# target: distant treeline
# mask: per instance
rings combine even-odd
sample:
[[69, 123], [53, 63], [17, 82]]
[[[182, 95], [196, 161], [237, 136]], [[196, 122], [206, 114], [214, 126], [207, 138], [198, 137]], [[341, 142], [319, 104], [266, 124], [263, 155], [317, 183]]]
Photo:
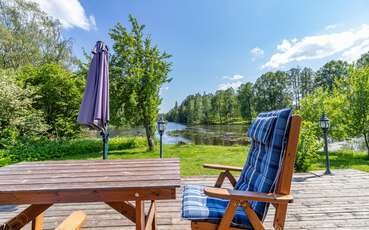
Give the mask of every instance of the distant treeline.
[[[336, 83], [347, 76], [349, 70], [352, 65], [342, 60], [334, 60], [327, 63], [316, 72], [309, 68], [293, 68], [287, 71], [268, 72], [263, 74], [257, 79], [255, 83], [248, 82], [243, 84], [236, 90], [231, 88], [224, 90], [219, 90], [214, 93], [207, 93], [191, 95], [187, 96], [181, 104], [176, 103], [174, 107], [166, 114], [166, 120], [171, 121], [189, 124], [226, 124], [238, 122], [250, 122], [259, 112], [273, 110], [290, 106], [296, 108], [300, 108], [300, 100], [305, 97], [316, 89], [321, 88], [329, 92], [333, 91]], [[369, 53], [365, 53], [356, 63], [357, 66], [368, 62]]]

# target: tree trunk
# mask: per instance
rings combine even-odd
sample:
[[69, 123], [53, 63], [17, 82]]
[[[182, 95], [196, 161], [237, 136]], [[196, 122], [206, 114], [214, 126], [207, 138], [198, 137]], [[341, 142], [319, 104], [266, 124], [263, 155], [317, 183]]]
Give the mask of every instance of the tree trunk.
[[369, 157], [369, 134], [364, 133], [364, 138], [367, 149], [368, 155]]
[[154, 143], [152, 130], [149, 124], [145, 124], [144, 126], [146, 134], [148, 149], [149, 151], [153, 151], [154, 149], [155, 144]]

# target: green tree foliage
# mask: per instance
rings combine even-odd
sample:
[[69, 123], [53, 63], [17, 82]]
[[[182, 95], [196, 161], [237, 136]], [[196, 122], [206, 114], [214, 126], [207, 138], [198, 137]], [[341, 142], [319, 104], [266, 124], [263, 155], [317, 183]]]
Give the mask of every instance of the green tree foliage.
[[332, 92], [335, 87], [335, 83], [336, 83], [340, 80], [344, 79], [347, 75], [348, 74], [349, 64], [346, 62], [341, 60], [335, 61], [337, 60], [334, 60], [327, 63], [317, 71], [315, 82], [315, 83], [317, 87], [321, 87], [325, 90], [329, 90], [327, 91]]
[[240, 119], [240, 111], [238, 97], [236, 91], [230, 88], [226, 90], [219, 90], [214, 94], [199, 94], [191, 95], [187, 96], [183, 102], [179, 105], [176, 103], [175, 107], [170, 110], [166, 115], [166, 120], [189, 124], [226, 124], [231, 123]]
[[300, 85], [299, 83], [300, 89], [300, 99], [304, 98], [306, 96], [311, 93], [314, 89], [315, 73], [311, 68], [304, 67], [300, 72]]
[[259, 113], [264, 111], [268, 111], [277, 109], [287, 107], [291, 105], [291, 96], [288, 89], [288, 76], [286, 72], [280, 71], [275, 72], [267, 72], [257, 79], [253, 87], [254, 93], [255, 112]]
[[144, 126], [148, 144], [150, 150], [154, 149], [154, 137], [159, 108], [161, 101], [159, 94], [160, 87], [171, 80], [168, 76], [172, 64], [166, 61], [172, 56], [164, 52], [161, 52], [155, 44], [153, 46], [149, 35], [144, 35], [143, 31], [145, 26], [139, 24], [133, 16], [129, 16], [129, 21], [132, 27], [130, 31], [120, 23], [116, 24], [110, 32], [110, 37], [114, 42], [113, 46], [114, 52], [111, 58], [111, 93], [112, 123], [116, 125], [122, 125], [127, 124]]
[[302, 69], [298, 67], [299, 68], [293, 68], [291, 69], [287, 72], [288, 76], [288, 86], [290, 90], [292, 97], [293, 104], [295, 108], [299, 108], [300, 106], [300, 100], [306, 96], [308, 94], [313, 91], [314, 87], [314, 73], [312, 69], [308, 68], [304, 68]]
[[320, 146], [319, 147], [318, 139], [313, 129], [314, 123], [313, 123], [309, 121], [303, 121], [300, 134], [297, 155], [295, 163], [295, 167], [297, 171], [307, 171], [312, 163], [316, 161], [319, 157], [318, 151]]
[[238, 90], [238, 98], [240, 110], [240, 113], [243, 119], [247, 121], [248, 123], [252, 121], [251, 120], [253, 116], [253, 91], [253, 84], [251, 83], [245, 83], [240, 86]]
[[322, 136], [322, 131], [319, 125], [319, 121], [324, 111], [330, 120], [330, 124], [329, 135], [333, 138], [337, 140], [342, 140], [348, 138], [347, 129], [347, 123], [346, 121], [347, 117], [345, 114], [345, 109], [344, 109], [347, 105], [345, 95], [341, 94], [340, 90], [335, 90], [331, 93], [322, 89], [323, 88], [318, 88], [310, 94], [301, 100], [301, 105], [299, 110], [296, 112], [301, 115], [304, 121], [309, 121], [313, 125], [309, 128], [314, 131], [315, 136]]
[[45, 134], [48, 127], [44, 121], [42, 112], [33, 108], [33, 106], [35, 96], [35, 92], [30, 89], [23, 89], [16, 83], [15, 74], [13, 71], [8, 71], [0, 70], [0, 143], [0, 149], [14, 144], [21, 138], [30, 138]]
[[57, 64], [46, 64], [39, 67], [35, 67], [28, 65], [22, 68], [19, 72], [17, 77], [23, 88], [33, 90], [35, 98], [33, 104], [34, 108], [43, 112], [46, 121], [50, 128], [48, 131], [51, 135], [57, 138], [66, 137], [74, 137], [79, 133], [80, 129], [76, 122], [80, 103], [81, 103], [84, 84], [84, 80]]
[[37, 4], [22, 0], [0, 0], [0, 69], [13, 68], [15, 69], [28, 64], [37, 65], [54, 62], [67, 66], [71, 65], [75, 60], [72, 55], [71, 49], [72, 45], [71, 41], [62, 38], [60, 24], [58, 21], [54, 21], [38, 8]]
[[358, 68], [369, 67], [369, 52], [365, 52], [367, 53], [362, 54], [360, 58], [356, 61], [355, 66]]
[[350, 129], [352, 136], [363, 136], [367, 149], [369, 156], [369, 67], [361, 68], [350, 71], [348, 82], [349, 82], [348, 103], [349, 107], [348, 107], [347, 113], [351, 119], [347, 119]]

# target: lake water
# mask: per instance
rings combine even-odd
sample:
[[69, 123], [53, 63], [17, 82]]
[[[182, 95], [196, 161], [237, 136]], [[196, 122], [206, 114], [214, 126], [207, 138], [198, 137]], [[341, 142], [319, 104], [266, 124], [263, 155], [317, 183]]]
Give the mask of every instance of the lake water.
[[[172, 122], [167, 122], [166, 129], [163, 135], [163, 143], [166, 144], [191, 143], [196, 144], [221, 145], [225, 145], [246, 144], [247, 140], [245, 133], [246, 133], [246, 125], [204, 125], [188, 126], [183, 124]], [[116, 129], [112, 128], [110, 132], [110, 137], [119, 136], [123, 136], [128, 135], [130, 136], [145, 135], [143, 128], [120, 128]], [[159, 138], [158, 132], [156, 137]]]
[[[168, 121], [165, 132], [163, 135], [163, 143], [166, 144], [191, 143], [195, 144], [216, 145], [223, 145], [227, 146], [239, 144], [244, 145], [248, 143], [246, 136], [247, 125], [196, 125], [192, 126]], [[328, 148], [332, 151], [336, 151], [340, 149], [366, 150], [363, 138], [358, 138], [347, 141], [330, 143]], [[110, 137], [119, 136], [145, 136], [144, 128], [112, 128], [110, 131]], [[155, 136], [159, 139], [158, 132]]]

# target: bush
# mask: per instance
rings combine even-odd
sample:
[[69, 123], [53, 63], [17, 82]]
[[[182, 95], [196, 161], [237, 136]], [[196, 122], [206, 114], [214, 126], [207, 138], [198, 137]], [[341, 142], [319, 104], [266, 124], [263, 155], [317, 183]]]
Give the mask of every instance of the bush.
[[[72, 158], [77, 155], [86, 155], [86, 159], [93, 153], [98, 153], [102, 152], [102, 142], [101, 138], [91, 139], [56, 140], [49, 140], [45, 138], [37, 141], [29, 141], [20, 142], [15, 146], [0, 152], [0, 165], [23, 161], [55, 160], [60, 160], [68, 158]], [[118, 137], [109, 139], [109, 151], [129, 149], [145, 146], [145, 138], [136, 138]]]
[[298, 171], [307, 171], [313, 162], [319, 159], [319, 155], [318, 152], [319, 148], [319, 144], [317, 138], [313, 129], [313, 125], [312, 123], [308, 121], [304, 121], [302, 125], [301, 133], [300, 134], [299, 143], [296, 161], [295, 164], [295, 169]]
[[80, 132], [80, 126], [76, 122], [77, 117], [82, 97], [84, 83], [84, 79], [79, 77], [70, 71], [57, 64], [44, 64], [44, 65], [36, 67], [28, 65], [23, 67], [17, 74], [17, 79], [24, 89], [33, 89], [38, 96], [35, 99], [33, 105], [34, 108], [43, 112], [45, 120], [49, 126], [48, 133], [57, 138], [75, 138]]
[[44, 134], [48, 128], [43, 118], [44, 114], [40, 111], [33, 108], [34, 98], [37, 97], [32, 89], [22, 89], [17, 83], [15, 79], [15, 72], [8, 70], [0, 70], [0, 148], [5, 148], [14, 145], [19, 139], [30, 138], [31, 139]]

